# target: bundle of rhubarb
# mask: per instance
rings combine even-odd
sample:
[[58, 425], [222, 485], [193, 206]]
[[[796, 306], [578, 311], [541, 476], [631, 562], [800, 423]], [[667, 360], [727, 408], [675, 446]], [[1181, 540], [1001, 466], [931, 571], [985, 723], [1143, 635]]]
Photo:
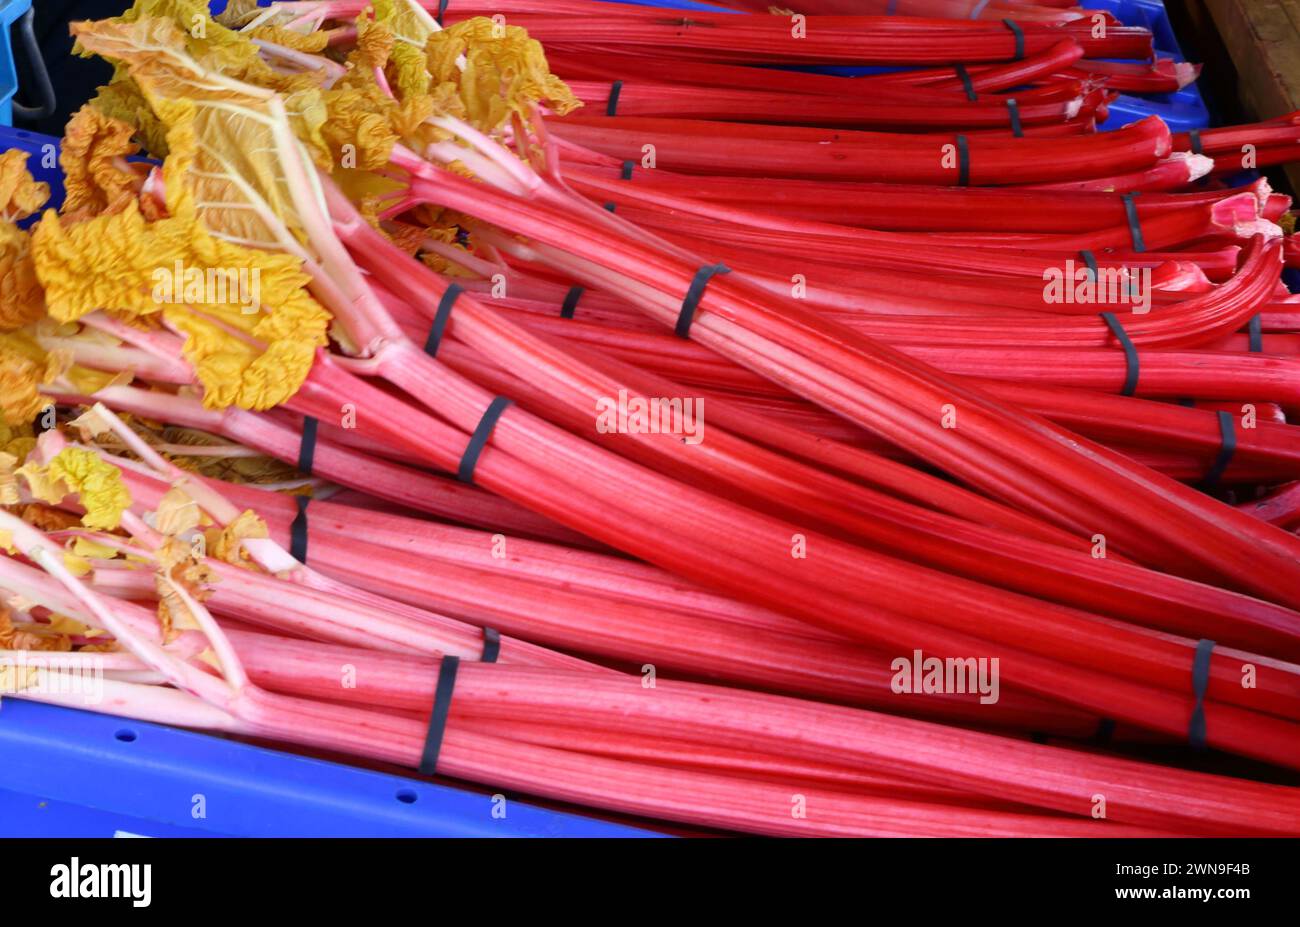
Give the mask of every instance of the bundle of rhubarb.
[[[1178, 137], [1156, 118], [1100, 133], [1113, 93], [1192, 80], [1189, 67], [1102, 61], [1150, 55], [1150, 34], [1057, 2], [997, 4], [998, 18], [971, 19], [970, 3], [903, 0], [889, 17], [743, 12], [691, 15], [582, 0], [234, 2], [215, 20], [199, 0], [141, 0], [121, 18], [73, 25], [80, 53], [108, 58], [116, 76], [68, 125], [60, 153], [67, 198], [53, 211], [15, 151], [0, 159], [4, 299], [0, 323], [0, 679], [14, 696], [292, 745], [677, 825], [779, 835], [1089, 836], [1300, 835], [1300, 432], [1300, 313], [1280, 274], [1300, 253], [1288, 236], [1290, 200], [1259, 179], [1228, 186], [1242, 145], [1263, 164], [1300, 158], [1300, 117]], [[888, 65], [865, 78], [776, 68], [789, 65]], [[73, 679], [102, 675], [101, 697], [89, 702]]]

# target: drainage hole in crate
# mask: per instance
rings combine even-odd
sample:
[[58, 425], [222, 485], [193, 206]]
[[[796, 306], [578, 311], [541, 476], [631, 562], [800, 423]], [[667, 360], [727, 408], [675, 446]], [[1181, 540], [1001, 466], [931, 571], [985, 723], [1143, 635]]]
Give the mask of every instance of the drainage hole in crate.
[[418, 800], [418, 796], [415, 791], [408, 789], [401, 789], [396, 794], [397, 801], [407, 804], [413, 804]]
[[126, 743], [130, 743], [136, 740], [138, 735], [134, 730], [128, 729], [120, 729], [115, 734], [115, 738], [119, 741]]

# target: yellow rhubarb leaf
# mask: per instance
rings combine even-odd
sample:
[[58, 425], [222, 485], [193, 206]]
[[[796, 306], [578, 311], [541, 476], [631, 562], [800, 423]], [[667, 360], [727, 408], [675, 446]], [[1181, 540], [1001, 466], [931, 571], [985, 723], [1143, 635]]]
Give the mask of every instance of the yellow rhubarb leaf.
[[[495, 133], [514, 115], [529, 122], [537, 103], [543, 103], [562, 116], [582, 105], [561, 80], [550, 73], [542, 45], [530, 37], [525, 29], [499, 23], [485, 17], [476, 17], [456, 24], [430, 37], [426, 47], [428, 68], [437, 86], [453, 85], [466, 109], [468, 121], [482, 132]], [[463, 56], [463, 72], [458, 64]]]
[[50, 402], [39, 393], [40, 386], [47, 381], [45, 365], [33, 360], [21, 347], [17, 339], [12, 336], [0, 335], [0, 421], [9, 426], [29, 425]]
[[76, 494], [85, 512], [81, 522], [88, 528], [103, 530], [114, 530], [119, 526], [122, 514], [133, 503], [130, 494], [123, 482], [120, 470], [92, 451], [82, 448], [66, 447], [49, 462], [47, 473], [50, 479], [67, 487], [70, 492]]
[[164, 157], [168, 151], [166, 140], [166, 128], [153, 111], [140, 89], [120, 65], [113, 80], [98, 89], [96, 95], [88, 105], [106, 117], [120, 121], [133, 127], [136, 135], [150, 153], [158, 157]]
[[95, 628], [82, 622], [62, 614], [52, 613], [49, 617], [49, 622], [47, 626], [51, 632], [62, 635], [93, 638], [103, 636], [106, 632], [101, 629]]
[[89, 559], [113, 560], [117, 557], [118, 551], [111, 546], [83, 537], [76, 537], [73, 542], [71, 550], [75, 555]]
[[12, 454], [4, 451], [0, 451], [0, 506], [18, 505], [20, 498], [17, 482], [16, 469], [19, 458]]
[[[290, 177], [308, 179], [317, 165], [327, 166], [331, 156], [319, 132], [328, 114], [317, 90], [285, 94], [234, 78], [187, 53], [183, 37], [171, 21], [143, 18], [134, 23], [111, 21], [72, 24], [72, 30], [84, 48], [120, 62], [140, 89], [150, 107], [167, 128], [168, 157], [163, 168], [167, 208], [173, 214], [180, 214], [187, 202], [209, 230], [235, 242], [267, 249], [298, 251], [302, 223], [296, 213]], [[318, 193], [312, 207], [324, 209]]]
[[136, 130], [132, 124], [113, 117], [92, 106], [83, 106], [68, 123], [58, 159], [64, 172], [66, 194], [62, 212], [70, 221], [80, 214], [87, 217], [120, 211], [137, 197], [140, 177], [125, 166], [125, 158], [139, 153], [139, 146], [132, 140]]
[[245, 539], [264, 539], [269, 537], [269, 530], [264, 521], [251, 510], [246, 510], [232, 522], [220, 529], [214, 529], [206, 534], [208, 555], [235, 565], [245, 565], [251, 558], [243, 551], [242, 544]]
[[178, 630], [201, 630], [199, 621], [173, 586], [179, 586], [197, 602], [202, 602], [210, 596], [210, 587], [217, 580], [214, 571], [200, 560], [191, 545], [175, 538], [169, 538], [156, 553], [155, 590], [158, 597], [158, 616], [166, 640], [170, 640]]
[[154, 514], [153, 525], [160, 533], [174, 537], [187, 534], [200, 525], [203, 517], [199, 505], [182, 489], [174, 487], [162, 496]]
[[[175, 27], [175, 35], [183, 38], [185, 51], [206, 67], [237, 79], [289, 92], [317, 85], [323, 78], [322, 74], [311, 71], [288, 73], [276, 70], [264, 60], [252, 34], [232, 29], [210, 15], [210, 6], [207, 0], [136, 0], [135, 4], [120, 17], [102, 22], [129, 26], [138, 23], [167, 23]], [[326, 37], [321, 35], [319, 39], [304, 37], [293, 41], [308, 45], [319, 44], [318, 48], [301, 50], [319, 51]], [[287, 44], [267, 36], [260, 36], [278, 44]]]
[[63, 554], [63, 562], [66, 569], [75, 576], [80, 577], [84, 577], [93, 572], [93, 568], [89, 560], [71, 551], [65, 551]]
[[0, 331], [13, 331], [38, 320], [44, 313], [43, 295], [35, 274], [30, 252], [30, 236], [15, 223], [38, 211], [49, 197], [49, 184], [34, 181], [26, 166], [29, 155], [21, 150], [12, 149], [0, 154]]
[[28, 154], [18, 149], [10, 149], [0, 155], [0, 218], [12, 222], [26, 218], [40, 209], [49, 197], [49, 187], [47, 183], [35, 181], [27, 169]]
[[231, 29], [238, 29], [247, 25], [252, 21], [271, 12], [260, 6], [258, 0], [227, 0], [224, 10], [215, 17], [218, 22]]
[[401, 100], [427, 95], [432, 81], [426, 65], [425, 52], [430, 38], [439, 33], [436, 21], [414, 0], [372, 0], [375, 23], [392, 31], [394, 40], [387, 62], [387, 71], [391, 85]]
[[31, 254], [31, 236], [11, 221], [0, 220], [0, 331], [11, 331], [33, 323], [44, 315], [44, 294], [36, 274]]
[[[324, 51], [328, 44], [329, 36], [323, 32], [314, 32], [306, 33], [269, 24], [252, 27], [240, 34], [255, 40], [261, 40], [310, 54], [318, 54]], [[217, 17], [219, 23], [222, 17]]]
[[[330, 316], [305, 289], [310, 279], [295, 256], [245, 248], [211, 236], [190, 212], [148, 223], [133, 202], [121, 212], [65, 226], [55, 214], [45, 216], [32, 238], [37, 272], [45, 287], [48, 310], [57, 321], [70, 322], [102, 306], [128, 315], [162, 314], [169, 324], [187, 336], [183, 351], [205, 387], [204, 402], [210, 408], [238, 407], [261, 410], [284, 402], [294, 394], [310, 370], [316, 348], [325, 345]], [[92, 373], [78, 370], [82, 390], [92, 392], [113, 381], [116, 375], [103, 375], [97, 384]]]
[[349, 82], [323, 95], [329, 116], [321, 131], [331, 151], [333, 161], [345, 169], [378, 170], [388, 164], [393, 146], [399, 138], [392, 124], [398, 110], [394, 100], [384, 96], [372, 79], [368, 84], [357, 86], [358, 82]]
[[369, 70], [386, 68], [397, 40], [392, 28], [389, 24], [376, 21], [364, 11], [356, 20], [357, 33], [355, 54], [352, 58], [352, 62], [356, 68]]

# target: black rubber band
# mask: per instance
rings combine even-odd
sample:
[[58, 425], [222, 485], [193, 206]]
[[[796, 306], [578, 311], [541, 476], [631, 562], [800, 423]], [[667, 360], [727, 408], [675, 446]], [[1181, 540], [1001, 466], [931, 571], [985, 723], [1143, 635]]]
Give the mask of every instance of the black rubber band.
[[1189, 723], [1189, 742], [1194, 749], [1201, 750], [1206, 749], [1206, 721], [1204, 711], [1204, 701], [1209, 682], [1211, 665], [1211, 654], [1216, 645], [1213, 640], [1201, 639], [1198, 643], [1193, 663], [1192, 672], [1193, 692], [1195, 700]]
[[1083, 249], [1079, 253], [1087, 268], [1090, 274], [1090, 279], [1092, 283], [1096, 284], [1099, 279], [1098, 265], [1094, 254], [1091, 250]]
[[630, 160], [622, 161], [622, 168], [621, 179], [628, 181], [632, 180], [632, 175], [634, 167], [634, 162]]
[[1022, 27], [1012, 19], [1008, 18], [1003, 18], [1002, 23], [1012, 32], [1015, 37], [1015, 49], [1014, 60], [1023, 60], [1025, 56], [1025, 37]]
[[1126, 377], [1124, 386], [1121, 391], [1121, 395], [1134, 396], [1138, 382], [1140, 369], [1138, 353], [1135, 346], [1114, 314], [1110, 312], [1102, 312], [1101, 317], [1111, 332], [1123, 348], [1126, 356]]
[[313, 475], [314, 457], [316, 449], [319, 421], [315, 418], [310, 416], [303, 416], [302, 429], [297, 466], [298, 471], [303, 474], [309, 476]]
[[956, 148], [958, 156], [958, 166], [959, 170], [958, 185], [964, 187], [969, 185], [970, 173], [970, 160], [968, 140], [964, 134], [956, 134]]
[[460, 481], [473, 484], [473, 475], [479, 458], [491, 435], [502, 413], [512, 404], [512, 400], [498, 395], [489, 404], [472, 435], [459, 465], [457, 476]]
[[436, 17], [436, 21], [440, 27], [444, 25], [444, 18], [448, 3], [448, 0], [439, 0], [439, 8]]
[[1196, 408], [1196, 404], [1195, 399], [1188, 397], [1184, 397], [1176, 400], [1178, 405], [1188, 408]]
[[1191, 150], [1195, 155], [1204, 155], [1203, 147], [1199, 129], [1192, 128], [1188, 132]]
[[616, 203], [612, 202], [606, 202], [602, 207], [612, 214], [616, 211]]
[[990, 0], [979, 0], [979, 2], [973, 7], [969, 18], [972, 20], [977, 20], [985, 7], [989, 4]]
[[1019, 138], [1025, 137], [1024, 135], [1018, 103], [1015, 98], [1007, 98], [1006, 103], [1010, 118], [1010, 123], [1013, 136]]
[[575, 286], [570, 288], [566, 295], [561, 308], [560, 314], [560, 318], [573, 319], [577, 306], [579, 300], [585, 291], [585, 287]]
[[302, 495], [295, 496], [297, 508], [297, 513], [291, 525], [290, 552], [291, 556], [300, 563], [306, 564], [308, 549], [308, 522], [307, 511], [312, 497]]
[[1116, 726], [1116, 722], [1112, 719], [1103, 717], [1100, 720], [1096, 731], [1093, 737], [1094, 744], [1101, 745], [1108, 745], [1112, 740]]
[[451, 705], [460, 658], [446, 654], [441, 662], [428, 729], [420, 763], [418, 769], [421, 774], [431, 776], [436, 774], [438, 761], [445, 733], [446, 724]]
[[954, 66], [957, 77], [961, 81], [967, 100], [971, 102], [977, 101], [978, 96], [973, 86], [973, 83], [968, 71], [963, 64], [959, 63]]
[[432, 357], [436, 357], [450, 315], [456, 301], [464, 289], [456, 283], [451, 283], [444, 292], [441, 298], [424, 347], [425, 353]]
[[499, 657], [501, 645], [501, 636], [499, 631], [490, 627], [485, 627], [483, 630], [484, 644], [482, 654], [481, 662], [488, 663], [496, 663]]
[[1146, 248], [1142, 234], [1135, 200], [1137, 192], [1124, 193], [1122, 198], [1131, 235], [1134, 250], [1139, 253], [1144, 252]]
[[703, 265], [696, 273], [684, 299], [675, 328], [675, 332], [678, 337], [687, 338], [699, 303], [709, 282], [715, 274], [729, 273], [730, 269], [723, 264]]
[[899, 0], [889, 0], [886, 9], [886, 15], [895, 15]]
[[621, 80], [616, 80], [612, 82], [609, 96], [607, 102], [606, 115], [612, 117], [617, 115], [617, 110], [619, 99], [624, 82]]
[[1252, 353], [1263, 353], [1262, 334], [1262, 320], [1260, 314], [1253, 315], [1248, 323], [1248, 350]]
[[1204, 489], [1215, 489], [1232, 460], [1237, 446], [1237, 438], [1232, 414], [1220, 409], [1217, 414], [1221, 440], [1220, 449], [1212, 467], [1205, 477], [1204, 482]]

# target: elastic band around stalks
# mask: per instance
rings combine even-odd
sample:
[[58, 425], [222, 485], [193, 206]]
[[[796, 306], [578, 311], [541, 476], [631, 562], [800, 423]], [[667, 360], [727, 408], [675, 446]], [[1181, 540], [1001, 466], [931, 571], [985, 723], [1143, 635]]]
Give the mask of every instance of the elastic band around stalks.
[[1192, 128], [1188, 131], [1190, 145], [1192, 153], [1198, 155], [1203, 155], [1204, 153], [1201, 137], [1199, 129]]
[[604, 209], [611, 213], [615, 213], [616, 209], [616, 203], [612, 202], [606, 202], [603, 206]]
[[889, 0], [886, 9], [885, 14], [891, 16], [896, 14], [897, 7], [899, 0]]
[[290, 527], [290, 554], [297, 561], [305, 565], [307, 560], [309, 529], [307, 511], [312, 497], [301, 495], [296, 496], [297, 513]]
[[423, 775], [431, 776], [436, 774], [438, 761], [445, 734], [446, 724], [451, 705], [460, 658], [450, 655], [445, 655], [441, 662], [429, 724], [418, 770]]
[[1090, 274], [1090, 279], [1092, 283], [1096, 284], [1099, 278], [1098, 265], [1094, 254], [1091, 250], [1083, 249], [1079, 253], [1087, 268]]
[[488, 406], [473, 433], [459, 464], [457, 478], [464, 483], [471, 484], [478, 460], [492, 433], [502, 413], [512, 404], [512, 400], [497, 395]]
[[1104, 717], [1100, 719], [1096, 732], [1094, 733], [1093, 742], [1098, 745], [1108, 745], [1112, 740], [1116, 726], [1116, 722], [1112, 719]]
[[1015, 49], [1014, 60], [1023, 60], [1025, 57], [1025, 37], [1022, 27], [1012, 19], [1008, 18], [1003, 18], [1002, 23], [1015, 35]]
[[972, 20], [977, 20], [991, 0], [980, 0], [972, 10], [969, 18]]
[[1263, 353], [1262, 334], [1262, 322], [1260, 314], [1253, 315], [1248, 323], [1248, 350], [1252, 353]]
[[966, 67], [963, 64], [959, 63], [954, 66], [957, 77], [961, 81], [965, 95], [968, 101], [973, 102], [977, 101], [978, 96], [974, 88], [972, 80]]
[[1189, 742], [1194, 749], [1203, 750], [1207, 747], [1206, 721], [1204, 711], [1204, 701], [1210, 677], [1211, 655], [1216, 644], [1213, 640], [1201, 639], [1198, 643], [1193, 663], [1192, 672], [1194, 704], [1189, 723]]
[[959, 172], [958, 185], [964, 187], [969, 185], [970, 173], [970, 160], [968, 140], [964, 133], [955, 135]]
[[1008, 98], [1006, 102], [1010, 118], [1010, 123], [1013, 136], [1019, 138], [1024, 137], [1023, 128], [1018, 104], [1015, 98]]
[[632, 174], [634, 167], [634, 162], [630, 160], [622, 161], [622, 168], [621, 179], [629, 182], [632, 178]]
[[1142, 234], [1135, 199], [1138, 192], [1128, 192], [1122, 196], [1133, 245], [1133, 249], [1137, 252], [1144, 252], [1146, 248]]
[[1110, 312], [1102, 312], [1101, 317], [1111, 332], [1123, 348], [1126, 356], [1126, 379], [1120, 394], [1127, 396], [1134, 396], [1138, 384], [1140, 367], [1138, 354], [1135, 346], [1114, 314]]
[[436, 17], [436, 21], [439, 26], [443, 26], [445, 14], [448, 4], [448, 0], [439, 0], [439, 8]]
[[314, 458], [316, 448], [319, 422], [316, 418], [309, 416], [304, 416], [297, 465], [298, 471], [307, 476], [313, 476]]
[[481, 662], [488, 663], [496, 663], [499, 657], [501, 646], [501, 636], [499, 631], [490, 627], [485, 627], [483, 630], [484, 644], [482, 653]]
[[616, 80], [611, 83], [611, 88], [607, 103], [606, 115], [612, 117], [617, 115], [617, 111], [619, 99], [624, 82], [621, 80]]
[[1204, 479], [1204, 489], [1213, 490], [1218, 484], [1232, 460], [1237, 446], [1237, 438], [1232, 414], [1224, 410], [1219, 410], [1217, 414], [1221, 440], [1220, 450], [1212, 467]]
[[709, 282], [715, 274], [729, 273], [730, 269], [723, 264], [715, 264], [702, 266], [696, 273], [684, 299], [675, 328], [675, 332], [678, 337], [687, 338], [699, 303]]
[[563, 302], [560, 313], [560, 318], [570, 319], [574, 318], [578, 302], [585, 291], [585, 288], [578, 286], [573, 286], [567, 293]]
[[463, 291], [462, 287], [455, 283], [451, 283], [444, 292], [441, 298], [424, 347], [425, 354], [435, 358], [449, 318], [456, 301]]

